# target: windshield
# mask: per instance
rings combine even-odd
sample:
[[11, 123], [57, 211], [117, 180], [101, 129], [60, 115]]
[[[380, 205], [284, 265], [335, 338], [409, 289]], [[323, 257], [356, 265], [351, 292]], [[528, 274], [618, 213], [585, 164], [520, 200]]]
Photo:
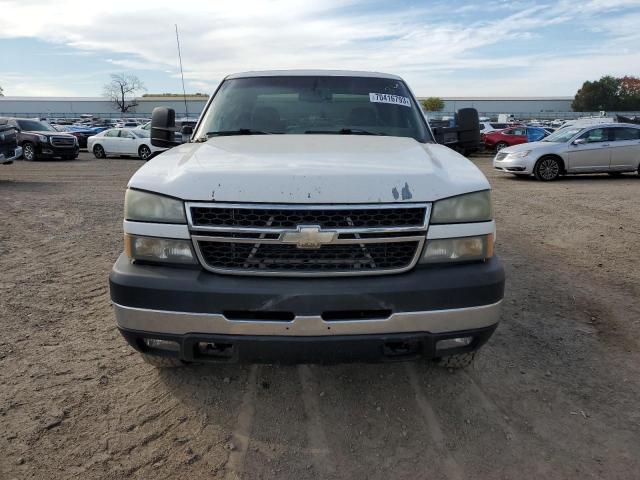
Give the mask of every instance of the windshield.
[[45, 122], [38, 121], [34, 120], [18, 120], [17, 123], [21, 130], [28, 131], [56, 131], [52, 126]]
[[278, 76], [231, 79], [225, 81], [220, 87], [206, 112], [194, 137], [201, 141], [211, 136], [230, 134], [355, 134], [411, 137], [420, 142], [432, 141], [431, 137], [420, 111], [404, 82], [395, 79], [339, 76]]
[[575, 135], [583, 129], [581, 128], [572, 128], [568, 127], [563, 129], [558, 130], [547, 137], [541, 141], [548, 142], [567, 142]]

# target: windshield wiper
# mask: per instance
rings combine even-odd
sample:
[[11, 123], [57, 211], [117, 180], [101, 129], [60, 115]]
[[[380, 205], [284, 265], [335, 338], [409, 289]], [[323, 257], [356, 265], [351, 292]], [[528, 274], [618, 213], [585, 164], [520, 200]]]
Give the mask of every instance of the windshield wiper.
[[196, 142], [203, 142], [212, 137], [221, 136], [247, 135], [269, 135], [273, 132], [267, 132], [245, 128], [240, 128], [242, 129], [222, 131], [207, 132], [206, 137], [201, 137], [193, 141]]
[[338, 131], [320, 130], [309, 130], [305, 131], [305, 134], [333, 134], [354, 135], [369, 135], [384, 136], [387, 134], [381, 133], [371, 132], [366, 130], [358, 129], [344, 128]]

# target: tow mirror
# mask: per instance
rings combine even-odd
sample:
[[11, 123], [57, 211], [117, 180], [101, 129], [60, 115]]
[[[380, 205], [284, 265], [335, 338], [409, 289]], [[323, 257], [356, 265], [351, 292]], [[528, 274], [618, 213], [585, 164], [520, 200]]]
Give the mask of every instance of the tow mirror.
[[582, 145], [587, 143], [586, 139], [582, 138], [578, 138], [580, 139], [577, 139], [572, 142], [574, 146], [575, 145], [578, 146], [578, 145]]
[[155, 107], [152, 113], [151, 128], [151, 142], [153, 146], [164, 148], [169, 148], [180, 144], [176, 142], [174, 138], [174, 134], [176, 130], [175, 121], [175, 110], [165, 107]]

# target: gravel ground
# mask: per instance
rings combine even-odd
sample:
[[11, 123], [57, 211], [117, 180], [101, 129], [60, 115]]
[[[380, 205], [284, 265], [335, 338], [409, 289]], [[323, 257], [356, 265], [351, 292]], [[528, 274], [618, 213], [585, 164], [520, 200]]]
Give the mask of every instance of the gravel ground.
[[638, 251], [640, 212], [637, 202], [640, 180], [637, 175], [571, 177], [550, 184], [512, 178], [492, 171], [488, 156], [474, 159], [493, 184], [498, 233], [497, 250], [505, 263], [508, 279], [502, 323], [473, 369], [454, 373], [422, 363], [322, 366], [236, 366], [198, 367], [177, 371], [158, 371], [142, 362], [116, 331], [109, 301], [106, 275], [121, 249], [121, 216], [125, 182], [142, 163], [131, 159], [96, 160], [84, 153], [77, 162], [22, 162], [0, 168], [0, 449], [0, 478], [217, 478], [349, 479], [574, 478], [636, 479], [640, 470], [640, 257]]

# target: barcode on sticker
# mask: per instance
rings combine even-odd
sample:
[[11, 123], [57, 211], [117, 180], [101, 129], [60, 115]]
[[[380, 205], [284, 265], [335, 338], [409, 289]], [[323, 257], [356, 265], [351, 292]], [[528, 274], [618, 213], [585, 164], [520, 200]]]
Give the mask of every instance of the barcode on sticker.
[[401, 96], [388, 94], [374, 93], [369, 93], [370, 98], [370, 102], [379, 103], [383, 103], [401, 105], [411, 107], [411, 104], [409, 98]]

